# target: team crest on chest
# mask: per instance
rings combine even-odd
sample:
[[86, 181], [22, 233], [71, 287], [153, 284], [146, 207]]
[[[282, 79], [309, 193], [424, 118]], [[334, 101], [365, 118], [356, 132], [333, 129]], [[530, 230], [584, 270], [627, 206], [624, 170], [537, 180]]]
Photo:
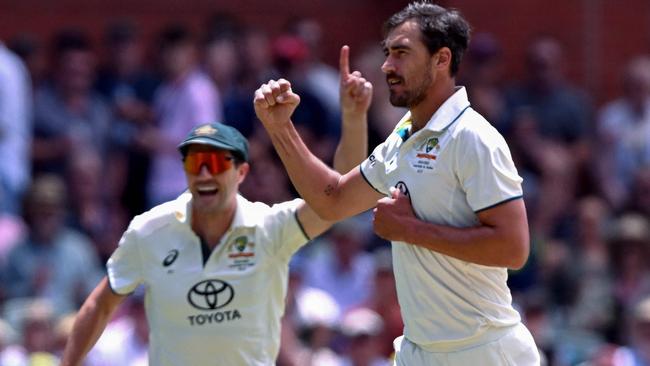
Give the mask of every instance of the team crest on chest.
[[438, 146], [438, 142], [439, 142], [438, 138], [436, 138], [435, 137], [427, 140], [425, 144], [425, 152], [428, 153], [436, 147]]
[[229, 262], [229, 267], [243, 270], [255, 264], [255, 243], [249, 239], [249, 237], [245, 235], [237, 236], [227, 245], [228, 258]]
[[434, 163], [437, 159], [437, 154], [440, 149], [439, 140], [437, 137], [431, 137], [424, 141], [417, 149], [414, 154], [415, 156], [413, 160], [410, 161], [414, 169], [415, 168], [417, 173], [420, 173], [433, 170], [434, 166]]

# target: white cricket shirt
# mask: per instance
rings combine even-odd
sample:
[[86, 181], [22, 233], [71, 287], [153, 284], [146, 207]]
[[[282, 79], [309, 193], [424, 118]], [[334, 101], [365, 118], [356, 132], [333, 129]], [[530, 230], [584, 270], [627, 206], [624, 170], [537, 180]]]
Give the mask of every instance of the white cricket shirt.
[[134, 218], [107, 264], [110, 286], [117, 294], [130, 294], [140, 283], [146, 287], [145, 306], [150, 328], [149, 360], [151, 365], [167, 366], [194, 365], [274, 365], [279, 348], [280, 336], [280, 319], [284, 311], [288, 274], [288, 262], [292, 254], [308, 240], [298, 222], [295, 213], [301, 200], [297, 199], [270, 207], [262, 203], [251, 203], [241, 196], [237, 196], [237, 208], [233, 222], [204, 265], [200, 239], [192, 230], [190, 224], [191, 195], [185, 192], [178, 199], [161, 205], [144, 214]]
[[[371, 186], [390, 197], [389, 188], [396, 187], [409, 194], [416, 217], [428, 222], [457, 227], [469, 227], [478, 225], [477, 212], [522, 196], [521, 179], [518, 175], [505, 140], [485, 119], [471, 108], [464, 88], [460, 88], [438, 109], [424, 128], [407, 138], [410, 128], [410, 114], [406, 114], [389, 137], [361, 165], [361, 172]], [[405, 326], [404, 334], [411, 341], [428, 350], [448, 352], [483, 343], [497, 337], [500, 331], [518, 323], [521, 317], [511, 305], [511, 294], [506, 284], [507, 272], [506, 268], [489, 267], [467, 262], [420, 247], [402, 242], [393, 242], [393, 261], [399, 301]]]

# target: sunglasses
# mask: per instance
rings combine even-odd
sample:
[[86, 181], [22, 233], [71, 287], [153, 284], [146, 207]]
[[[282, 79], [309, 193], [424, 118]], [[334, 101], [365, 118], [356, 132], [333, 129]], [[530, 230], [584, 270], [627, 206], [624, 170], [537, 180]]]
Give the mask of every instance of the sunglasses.
[[184, 165], [184, 169], [188, 174], [198, 175], [204, 165], [207, 167], [209, 172], [213, 175], [221, 173], [230, 169], [233, 165], [234, 158], [226, 151], [197, 151], [188, 153], [183, 161]]

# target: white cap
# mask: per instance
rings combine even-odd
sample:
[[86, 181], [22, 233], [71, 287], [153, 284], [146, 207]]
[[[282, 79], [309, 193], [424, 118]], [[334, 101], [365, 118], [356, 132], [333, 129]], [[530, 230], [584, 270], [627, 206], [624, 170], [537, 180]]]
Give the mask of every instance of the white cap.
[[383, 328], [383, 321], [379, 314], [368, 308], [357, 308], [345, 313], [341, 322], [341, 332], [348, 337], [354, 337], [362, 335], [367, 335], [374, 336], [379, 334]]
[[650, 322], [650, 296], [643, 299], [638, 303], [636, 305], [634, 309], [634, 313], [633, 315], [635, 320], [641, 322]]
[[314, 288], [304, 288], [298, 292], [296, 300], [298, 320], [301, 326], [306, 327], [311, 327], [319, 325], [329, 327], [336, 327], [340, 316], [340, 308], [332, 296], [326, 292], [322, 290]]

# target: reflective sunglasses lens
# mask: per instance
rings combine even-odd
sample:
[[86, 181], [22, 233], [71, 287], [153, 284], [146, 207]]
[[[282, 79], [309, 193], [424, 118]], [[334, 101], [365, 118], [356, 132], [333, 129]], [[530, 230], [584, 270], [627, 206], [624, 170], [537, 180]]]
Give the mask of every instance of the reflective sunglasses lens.
[[184, 162], [185, 171], [191, 174], [199, 174], [203, 165], [206, 166], [211, 174], [218, 174], [232, 168], [232, 157], [228, 156], [226, 152], [220, 151], [215, 151], [213, 152], [194, 152], [187, 155]]

